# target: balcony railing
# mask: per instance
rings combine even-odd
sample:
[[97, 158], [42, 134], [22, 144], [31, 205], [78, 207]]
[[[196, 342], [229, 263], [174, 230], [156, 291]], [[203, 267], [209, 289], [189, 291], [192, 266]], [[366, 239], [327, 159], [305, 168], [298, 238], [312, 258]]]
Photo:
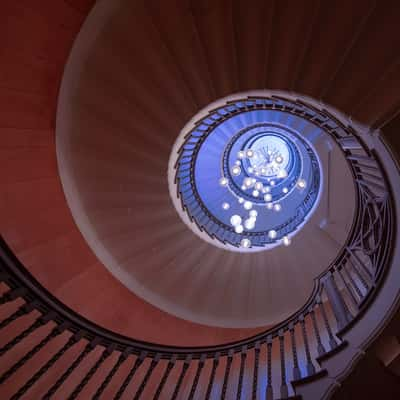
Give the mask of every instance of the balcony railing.
[[[67, 307], [41, 286], [15, 256], [4, 240], [0, 240], [0, 279], [4, 289], [0, 298], [0, 305], [5, 308], [16, 302], [22, 302], [17, 309], [0, 322], [0, 331], [27, 315], [40, 314], [28, 327], [7, 341], [0, 349], [0, 364], [4, 355], [20, 345], [24, 349], [22, 356], [4, 370], [0, 370], [0, 385], [7, 385], [37, 353], [44, 353], [59, 336], [65, 340], [56, 351], [24, 381], [18, 381], [19, 387], [11, 397], [12, 400], [20, 399], [36, 385], [41, 385], [43, 399], [50, 399], [59, 391], [74, 371], [80, 371], [80, 377], [67, 399], [89, 398], [82, 393], [87, 385], [95, 380], [96, 386], [89, 397], [94, 399], [105, 398], [121, 399], [124, 395], [130, 398], [175, 399], [179, 398], [230, 399], [287, 398], [295, 394], [293, 387], [306, 380], [318, 379], [327, 372], [320, 366], [320, 362], [342, 350], [348, 343], [341, 339], [344, 333], [352, 328], [374, 300], [390, 267], [396, 228], [393, 198], [386, 174], [377, 153], [369, 149], [355, 130], [336, 119], [330, 114], [302, 101], [290, 101], [273, 96], [270, 105], [290, 113], [301, 113], [330, 134], [342, 149], [352, 171], [357, 195], [357, 208], [351, 234], [334, 261], [315, 281], [313, 292], [304, 306], [289, 318], [271, 329], [243, 340], [216, 346], [200, 347], [178, 347], [145, 342], [122, 336], [92, 323]], [[23, 343], [36, 332], [45, 328], [48, 333], [30, 347]], [[75, 347], [81, 349], [76, 358], [67, 365], [59, 360]], [[89, 369], [82, 369], [82, 363], [91, 352], [98, 355]], [[51, 382], [43, 378], [54, 368], [59, 368], [59, 376]], [[242, 100], [246, 107], [255, 107], [257, 102], [251, 98]], [[120, 371], [128, 371], [122, 379], [117, 377]], [[110, 389], [117, 380], [118, 384], [110, 395]], [[110, 365], [107, 359], [114, 359]]]

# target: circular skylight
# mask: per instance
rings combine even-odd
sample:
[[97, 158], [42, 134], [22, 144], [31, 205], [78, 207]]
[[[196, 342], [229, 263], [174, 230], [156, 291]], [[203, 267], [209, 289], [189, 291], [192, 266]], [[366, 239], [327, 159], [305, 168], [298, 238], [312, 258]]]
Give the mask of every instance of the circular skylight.
[[292, 243], [293, 237], [307, 221], [318, 203], [322, 184], [321, 166], [316, 151], [301, 131], [310, 123], [301, 116], [287, 115], [283, 110], [267, 108], [268, 96], [237, 101], [223, 102], [201, 111], [182, 131], [175, 144], [170, 158], [169, 171], [169, 181], [170, 193], [178, 213], [191, 230], [206, 241], [229, 250], [245, 252], [267, 250], [279, 245], [288, 246]]

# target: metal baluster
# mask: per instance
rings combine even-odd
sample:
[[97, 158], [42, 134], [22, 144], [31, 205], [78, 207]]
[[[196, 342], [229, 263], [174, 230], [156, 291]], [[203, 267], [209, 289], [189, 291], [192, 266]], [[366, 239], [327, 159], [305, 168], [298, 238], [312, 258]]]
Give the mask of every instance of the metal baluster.
[[0, 305], [2, 305], [12, 301], [16, 299], [17, 298], [22, 297], [27, 291], [27, 289], [23, 288], [14, 288], [16, 289], [11, 289], [4, 293], [0, 298]]
[[28, 352], [0, 376], [0, 386], [4, 382], [11, 376], [28, 361], [47, 344], [54, 338], [63, 332], [67, 325], [63, 324], [56, 327], [43, 339]]
[[69, 400], [73, 400], [77, 397], [87, 384], [100, 367], [103, 362], [108, 358], [115, 348], [115, 345], [110, 345], [103, 351], [101, 355], [96, 362], [81, 381], [76, 387], [68, 398]]
[[284, 332], [281, 328], [278, 333], [279, 337], [280, 350], [280, 354], [281, 376], [281, 389], [280, 387], [281, 398], [284, 399], [288, 397], [288, 391], [286, 375], [285, 355], [284, 342]]
[[301, 373], [298, 362], [298, 358], [297, 351], [295, 335], [295, 328], [293, 322], [289, 322], [289, 329], [291, 340], [292, 347], [293, 367], [293, 380], [297, 380], [301, 379]]
[[73, 362], [57, 380], [49, 390], [45, 394], [42, 399], [46, 400], [50, 399], [63, 384], [68, 378], [71, 374], [94, 348], [98, 344], [98, 340], [88, 343], [78, 356]]
[[315, 374], [315, 368], [312, 362], [310, 350], [308, 340], [305, 324], [305, 320], [303, 315], [302, 314], [299, 318], [300, 323], [301, 327], [302, 333], [305, 349], [307, 364], [306, 368], [308, 377], [309, 376]]
[[254, 364], [253, 378], [252, 395], [252, 400], [256, 400], [257, 396], [258, 382], [259, 360], [260, 348], [260, 343], [258, 340], [255, 344], [255, 350], [254, 348], [255, 353]]
[[[346, 266], [346, 264], [343, 264], [343, 269], [351, 284], [353, 289], [354, 289], [357, 294], [358, 298], [361, 300], [364, 298], [360, 289], [349, 272]], [[358, 300], [357, 302], [357, 307], [358, 305]], [[351, 265], [351, 262], [350, 263]]]
[[331, 350], [335, 349], [338, 345], [333, 335], [326, 312], [325, 307], [320, 297], [321, 296], [317, 296], [316, 300], [320, 308], [322, 313], [325, 326], [329, 338], [329, 342]]
[[228, 381], [229, 379], [230, 371], [233, 359], [233, 349], [229, 350], [227, 360], [225, 371], [224, 378], [221, 395], [221, 400], [223, 400], [225, 399]]
[[317, 340], [317, 351], [319, 356], [321, 356], [326, 353], [326, 351], [322, 343], [318, 327], [316, 319], [315, 312], [313, 306], [311, 306], [309, 310], [311, 317], [315, 335]]
[[185, 360], [183, 364], [181, 373], [179, 377], [172, 396], [171, 400], [175, 400], [176, 399], [178, 395], [183, 381], [190, 364], [191, 358], [193, 356], [189, 355], [188, 355]]
[[215, 378], [217, 368], [219, 364], [219, 361], [220, 353], [216, 353], [214, 357], [212, 369], [209, 381], [205, 398], [205, 400], [209, 400], [210, 398], [211, 393], [213, 385]]
[[266, 400], [273, 400], [273, 396], [272, 375], [272, 336], [268, 336], [267, 339], [267, 377], [266, 396]]
[[138, 400], [142, 394], [147, 384], [147, 383], [151, 376], [161, 357], [161, 354], [157, 353], [151, 361], [150, 365], [139, 387], [136, 392], [135, 397], [134, 395], [134, 400]]
[[34, 308], [32, 304], [25, 304], [21, 306], [20, 306], [17, 311], [16, 311], [8, 317], [4, 319], [4, 320], [0, 322], [0, 330], [4, 328], [17, 319], [22, 316], [27, 314], [31, 312]]
[[206, 355], [204, 354], [202, 354], [199, 360], [197, 369], [192, 386], [190, 392], [188, 399], [188, 400], [192, 400], [194, 396], [200, 377], [202, 370], [203, 370], [206, 357]]
[[344, 300], [339, 290], [336, 285], [334, 278], [330, 272], [325, 277], [323, 284], [326, 293], [329, 301], [332, 307], [333, 312], [337, 322], [338, 328], [340, 330], [342, 329], [351, 321], [352, 317]]
[[12, 396], [10, 400], [15, 400], [19, 399], [39, 380], [43, 374], [45, 374], [62, 356], [71, 347], [80, 340], [81, 336], [81, 332], [70, 337], [66, 344], [48, 361], [44, 365]]
[[[353, 262], [350, 257], [348, 260], [353, 269], [360, 281], [364, 287], [367, 292], [369, 290], [369, 286], [364, 277], [354, 262]], [[358, 286], [356, 285], [354, 286], [358, 288]], [[361, 299], [363, 297], [362, 295]]]
[[160, 395], [167, 380], [175, 364], [177, 358], [175, 354], [168, 363], [163, 376], [158, 386], [153, 400], [158, 400]]
[[42, 318], [38, 318], [37, 320], [26, 329], [18, 335], [13, 339], [7, 343], [1, 348], [0, 349], [0, 357], [2, 356], [29, 335], [44, 324], [44, 320]]
[[240, 400], [241, 398], [242, 389], [243, 381], [244, 369], [245, 363], [247, 356], [247, 347], [245, 346], [243, 346], [241, 352], [241, 358], [239, 375], [238, 379], [237, 396], [237, 400]]
[[105, 379], [97, 390], [92, 399], [93, 400], [98, 400], [120, 367], [126, 359], [130, 353], [131, 349], [127, 348], [123, 353], [121, 353], [117, 361], [114, 365]]
[[345, 286], [349, 294], [353, 304], [357, 309], [358, 306], [358, 302], [354, 294], [353, 290], [349, 285], [345, 279], [342, 272], [342, 269], [344, 269], [344, 267], [342, 268], [336, 268], [336, 270], [339, 274], [341, 278], [341, 279]]
[[356, 253], [354, 252], [349, 248], [347, 248], [348, 252], [350, 255], [350, 259], [349, 259], [354, 268], [358, 273], [364, 285], [365, 284], [369, 289], [369, 286], [365, 280], [362, 276], [358, 268], [355, 268], [355, 264], [351, 261], [351, 257], [355, 260], [357, 264], [361, 267], [372, 283], [373, 281], [373, 277], [371, 272], [365, 265]]
[[136, 358], [134, 363], [130, 371], [125, 379], [114, 397], [114, 400], [119, 400], [122, 396], [131, 381], [135, 374], [137, 370], [143, 362], [143, 361], [147, 355], [147, 352], [141, 352], [139, 356], [139, 357]]

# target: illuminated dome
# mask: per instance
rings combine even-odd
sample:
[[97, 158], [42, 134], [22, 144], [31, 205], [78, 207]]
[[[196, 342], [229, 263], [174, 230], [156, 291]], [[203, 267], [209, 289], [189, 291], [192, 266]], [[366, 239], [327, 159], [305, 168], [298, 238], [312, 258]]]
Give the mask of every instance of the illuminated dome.
[[[318, 203], [322, 186], [321, 163], [310, 139], [315, 140], [317, 136], [326, 135], [320, 128], [300, 115], [292, 115], [272, 106], [271, 95], [261, 93], [256, 96], [236, 95], [237, 101], [221, 101], [199, 112], [181, 132], [174, 146], [169, 162], [169, 179], [170, 193], [179, 215], [196, 234], [214, 245], [235, 251], [257, 251], [269, 249], [281, 244], [289, 245], [295, 235], [310, 217]], [[312, 131], [312, 138], [307, 134]]]

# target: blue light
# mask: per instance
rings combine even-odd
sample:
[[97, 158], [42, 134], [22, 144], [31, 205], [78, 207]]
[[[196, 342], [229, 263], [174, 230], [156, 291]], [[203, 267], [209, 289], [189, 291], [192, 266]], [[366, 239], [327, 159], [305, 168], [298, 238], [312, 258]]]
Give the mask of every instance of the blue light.
[[[194, 224], [188, 224], [195, 232], [204, 238], [205, 234], [220, 247], [250, 251], [268, 249], [281, 244], [286, 246], [291, 243], [291, 238], [304, 223], [315, 207], [319, 194], [321, 183], [320, 163], [312, 146], [296, 128], [311, 129], [302, 117], [273, 109], [268, 110], [264, 108], [269, 100], [260, 98], [254, 103], [261, 109], [245, 109], [242, 102], [234, 103], [214, 109], [188, 133], [185, 133], [185, 139], [174, 163], [176, 167], [176, 192], [188, 217]], [[236, 222], [240, 219], [240, 223], [232, 222], [233, 215]]]

